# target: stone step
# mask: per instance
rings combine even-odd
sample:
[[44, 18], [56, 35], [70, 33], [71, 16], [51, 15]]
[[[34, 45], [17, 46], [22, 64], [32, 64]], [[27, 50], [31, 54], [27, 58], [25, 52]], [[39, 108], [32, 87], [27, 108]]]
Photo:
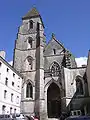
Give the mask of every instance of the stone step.
[[48, 118], [48, 120], [61, 120], [58, 118]]

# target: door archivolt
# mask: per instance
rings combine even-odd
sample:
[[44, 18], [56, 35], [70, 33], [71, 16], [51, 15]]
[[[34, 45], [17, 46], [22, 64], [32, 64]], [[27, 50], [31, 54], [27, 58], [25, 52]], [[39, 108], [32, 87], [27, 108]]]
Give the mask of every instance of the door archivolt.
[[51, 118], [56, 118], [60, 117], [61, 111], [61, 102], [60, 89], [57, 84], [53, 83], [52, 82], [48, 88], [47, 93], [47, 107], [48, 117]]

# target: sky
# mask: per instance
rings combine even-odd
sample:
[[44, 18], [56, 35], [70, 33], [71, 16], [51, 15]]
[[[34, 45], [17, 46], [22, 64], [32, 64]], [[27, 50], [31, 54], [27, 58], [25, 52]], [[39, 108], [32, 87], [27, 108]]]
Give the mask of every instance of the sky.
[[24, 16], [32, 7], [36, 7], [38, 11], [39, 11], [44, 23], [45, 29], [46, 40], [47, 42], [51, 39], [51, 35], [53, 32], [56, 36], [57, 40], [64, 44], [65, 48], [69, 49], [75, 57], [79, 58], [80, 57], [84, 57], [88, 55], [88, 51], [90, 48], [90, 0], [0, 0], [0, 50], [5, 50], [6, 52], [6, 60], [11, 61], [13, 58], [14, 43], [17, 37], [18, 29], [18, 28], [22, 23], [22, 16]]

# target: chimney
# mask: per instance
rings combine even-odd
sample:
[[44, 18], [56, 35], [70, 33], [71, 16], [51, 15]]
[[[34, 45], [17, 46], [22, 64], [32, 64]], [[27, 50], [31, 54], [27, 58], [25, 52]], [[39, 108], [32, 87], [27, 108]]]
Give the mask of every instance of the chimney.
[[5, 51], [0, 51], [0, 55], [4, 60], [5, 58], [5, 53], [6, 55]]

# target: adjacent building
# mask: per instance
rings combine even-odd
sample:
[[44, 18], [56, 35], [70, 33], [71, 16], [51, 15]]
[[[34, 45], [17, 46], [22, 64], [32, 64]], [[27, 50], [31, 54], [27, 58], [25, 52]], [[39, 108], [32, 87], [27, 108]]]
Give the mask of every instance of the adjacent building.
[[20, 109], [21, 97], [21, 91], [22, 79], [20, 74], [5, 60], [5, 53], [4, 51], [0, 51], [0, 114], [9, 114], [16, 113], [20, 113]]

